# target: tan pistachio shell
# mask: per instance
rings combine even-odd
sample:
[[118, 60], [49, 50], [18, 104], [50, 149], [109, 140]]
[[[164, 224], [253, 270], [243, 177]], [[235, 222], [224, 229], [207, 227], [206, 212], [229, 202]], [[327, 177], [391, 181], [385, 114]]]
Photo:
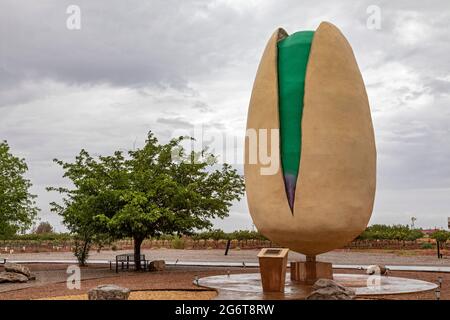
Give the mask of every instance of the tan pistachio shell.
[[[244, 168], [248, 205], [253, 221], [260, 232], [277, 244], [307, 255], [315, 255], [341, 247], [354, 239], [365, 229], [372, 213], [376, 183], [376, 148], [369, 104], [363, 80], [351, 47], [340, 31], [330, 23], [322, 22], [314, 35], [306, 72], [304, 104], [302, 123], [302, 145], [299, 174], [298, 178], [293, 213], [289, 208], [283, 180], [279, 148], [272, 158], [280, 164], [275, 174], [262, 176], [260, 169], [268, 166], [259, 161], [255, 164], [249, 163], [249, 138], [246, 139]], [[259, 65], [251, 97], [248, 114], [247, 129], [279, 129], [277, 55], [277, 42], [288, 35], [283, 29], [277, 29], [268, 42]], [[268, 150], [272, 149], [268, 139]]]

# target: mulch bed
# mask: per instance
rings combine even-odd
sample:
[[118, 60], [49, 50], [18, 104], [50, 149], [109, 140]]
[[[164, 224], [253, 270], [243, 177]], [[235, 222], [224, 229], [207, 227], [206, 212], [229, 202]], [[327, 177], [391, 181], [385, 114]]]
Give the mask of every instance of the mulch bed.
[[[130, 293], [128, 300], [209, 300], [214, 298], [217, 296], [217, 292], [211, 290], [207, 291], [198, 290], [190, 291], [175, 291], [165, 290], [163, 291], [134, 291]], [[56, 297], [52, 297], [41, 299], [44, 300], [88, 300], [88, 294], [82, 294], [80, 295], [64, 296]]]
[[[66, 282], [52, 283], [28, 288], [18, 289], [6, 292], [0, 293], [0, 300], [25, 299], [39, 299], [71, 295], [78, 295], [86, 293], [92, 288], [102, 284], [114, 284], [128, 288], [135, 291], [139, 291], [152, 289], [179, 290], [205, 290], [194, 285], [193, 282], [196, 276], [203, 277], [222, 274], [226, 274], [228, 269], [232, 273], [257, 272], [256, 269], [247, 269], [205, 268], [179, 267], [167, 267], [166, 271], [162, 272], [121, 272], [117, 274], [111, 270], [111, 276], [82, 280], [80, 290], [71, 290], [67, 288]], [[65, 272], [65, 268], [61, 267], [56, 269], [48, 270], [48, 272]], [[34, 269], [38, 265], [31, 265], [29, 269]], [[104, 272], [104, 265], [102, 271]]]

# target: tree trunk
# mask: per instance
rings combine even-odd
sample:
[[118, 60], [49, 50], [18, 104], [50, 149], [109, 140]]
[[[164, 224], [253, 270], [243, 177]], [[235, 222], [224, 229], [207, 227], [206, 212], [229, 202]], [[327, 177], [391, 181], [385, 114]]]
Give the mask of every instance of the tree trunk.
[[141, 245], [143, 241], [143, 239], [141, 238], [134, 238], [134, 257], [135, 269], [136, 271], [140, 271], [141, 269]]
[[227, 242], [225, 253], [225, 255], [228, 255], [228, 252], [230, 248], [231, 243], [231, 239], [228, 239]]
[[83, 266], [85, 266], [86, 265], [87, 255], [88, 248], [89, 244], [87, 240], [85, 240], [82, 251], [82, 256], [80, 265]]
[[88, 257], [90, 249], [91, 243], [89, 239], [90, 238], [83, 238], [81, 239], [76, 239], [74, 243], [75, 248], [74, 253], [77, 259], [80, 266], [84, 266], [86, 265], [86, 261]]

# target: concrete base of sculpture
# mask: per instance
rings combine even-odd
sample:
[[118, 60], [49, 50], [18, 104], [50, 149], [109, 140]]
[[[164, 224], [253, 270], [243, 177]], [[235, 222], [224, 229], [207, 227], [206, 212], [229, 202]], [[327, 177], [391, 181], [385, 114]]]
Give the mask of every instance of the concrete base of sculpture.
[[315, 257], [307, 256], [306, 261], [294, 261], [290, 263], [290, 269], [291, 281], [306, 284], [313, 284], [319, 279], [333, 279], [332, 264], [324, 262], [317, 262]]
[[[279, 300], [299, 300], [304, 299], [311, 294], [313, 286], [291, 281], [289, 272], [286, 277], [285, 288], [284, 292], [263, 292], [260, 273], [248, 273], [246, 274], [233, 274], [200, 278], [198, 282], [200, 286], [212, 288], [218, 290], [218, 296], [214, 299], [233, 300], [237, 299], [246, 300], [262, 300], [266, 299]], [[333, 274], [334, 281], [341, 285], [351, 289], [355, 292], [356, 296], [369, 296], [399, 294], [413, 293], [434, 290], [438, 287], [436, 284], [420, 280], [387, 276], [377, 276], [362, 274]]]

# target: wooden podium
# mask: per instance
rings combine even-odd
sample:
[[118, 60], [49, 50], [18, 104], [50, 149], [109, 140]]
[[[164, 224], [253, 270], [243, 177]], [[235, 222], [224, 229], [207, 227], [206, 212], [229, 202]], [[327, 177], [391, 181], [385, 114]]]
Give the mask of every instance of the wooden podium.
[[287, 263], [289, 249], [277, 248], [263, 248], [258, 254], [263, 292], [284, 292]]
[[324, 262], [317, 262], [314, 256], [307, 256], [305, 262], [296, 261], [290, 262], [290, 268], [291, 280], [297, 282], [305, 284], [314, 284], [319, 278], [326, 279], [333, 279], [332, 264]]

